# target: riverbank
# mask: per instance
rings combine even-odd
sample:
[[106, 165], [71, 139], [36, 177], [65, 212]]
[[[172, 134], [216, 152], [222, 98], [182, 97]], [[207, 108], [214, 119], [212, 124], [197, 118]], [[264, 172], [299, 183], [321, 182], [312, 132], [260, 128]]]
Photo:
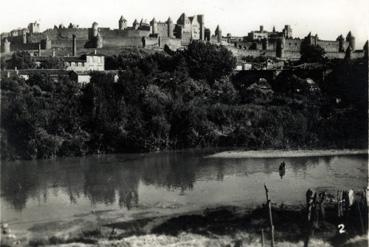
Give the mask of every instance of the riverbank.
[[[31, 246], [136, 246], [262, 246], [262, 228], [264, 233], [264, 241], [267, 247], [270, 243], [269, 225], [267, 210], [263, 205], [253, 210], [237, 207], [220, 207], [212, 209], [208, 209], [169, 216], [161, 216], [137, 219], [129, 221], [106, 224], [77, 230], [64, 236], [54, 236], [47, 238], [31, 239], [27, 244]], [[319, 225], [309, 239], [309, 246], [367, 246], [368, 242], [360, 226], [354, 206], [344, 218], [337, 218], [337, 212], [335, 207], [331, 205], [326, 208], [325, 220], [320, 220]], [[307, 228], [306, 212], [303, 206], [294, 206], [274, 205], [272, 210], [275, 229], [275, 238], [276, 246], [304, 246], [307, 234]], [[345, 233], [339, 233], [337, 224], [345, 224]]]
[[281, 158], [304, 157], [330, 156], [356, 155], [363, 155], [368, 154], [368, 150], [364, 149], [343, 149], [339, 150], [337, 149], [317, 150], [313, 150], [306, 149], [308, 150], [239, 150], [225, 151], [213, 154], [206, 157], [207, 158]]

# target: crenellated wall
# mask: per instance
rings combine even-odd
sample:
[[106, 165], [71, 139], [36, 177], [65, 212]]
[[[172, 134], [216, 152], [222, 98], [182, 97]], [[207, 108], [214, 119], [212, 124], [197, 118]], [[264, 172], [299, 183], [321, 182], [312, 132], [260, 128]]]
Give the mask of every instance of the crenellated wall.
[[112, 47], [143, 47], [142, 37], [126, 37], [124, 38], [120, 37], [116, 38], [115, 36], [114, 38], [110, 37], [112, 38], [103, 39], [103, 47], [107, 47], [105, 48]]
[[164, 37], [165, 38], [160, 38], [160, 45], [161, 49], [162, 47], [163, 49], [166, 44], [171, 50], [176, 50], [183, 47], [181, 39], [166, 38]]
[[301, 42], [302, 44], [302, 39], [286, 39], [284, 45], [284, 49], [285, 51], [289, 51], [294, 52], [292, 51], [299, 52], [300, 52]]
[[162, 38], [168, 37], [168, 29], [169, 31], [168, 24], [166, 23], [157, 23], [157, 33], [160, 37], [164, 37]]
[[105, 41], [107, 39], [112, 39], [117, 40], [115, 39], [130, 38], [135, 38], [139, 37], [140, 38], [148, 36], [150, 33], [150, 31], [146, 30], [134, 30], [128, 29], [122, 30], [116, 29], [112, 30], [108, 29], [99, 29], [99, 32]]
[[330, 41], [322, 40], [318, 40], [317, 42], [317, 46], [318, 45], [324, 49], [327, 53], [330, 52], [339, 52], [339, 41]]

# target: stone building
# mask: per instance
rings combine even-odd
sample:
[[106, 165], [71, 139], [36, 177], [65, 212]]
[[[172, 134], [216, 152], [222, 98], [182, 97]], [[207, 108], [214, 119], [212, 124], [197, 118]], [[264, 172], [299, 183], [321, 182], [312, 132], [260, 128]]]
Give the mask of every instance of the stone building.
[[75, 72], [96, 71], [104, 71], [105, 69], [105, 59], [103, 55], [93, 54], [88, 54], [90, 55], [86, 55], [81, 58], [77, 57], [65, 57], [63, 58], [65, 67], [66, 70], [77, 71]]

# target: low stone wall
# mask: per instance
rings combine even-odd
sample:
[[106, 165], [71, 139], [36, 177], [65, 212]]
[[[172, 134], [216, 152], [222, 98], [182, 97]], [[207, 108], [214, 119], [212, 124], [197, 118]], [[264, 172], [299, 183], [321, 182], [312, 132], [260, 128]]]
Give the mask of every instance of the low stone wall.
[[233, 54], [234, 56], [238, 58], [245, 57], [249, 56], [254, 57], [264, 56], [269, 57], [275, 57], [276, 55], [276, 51], [272, 50], [251, 50], [239, 49], [229, 45], [225, 47], [230, 50]]
[[176, 50], [183, 47], [181, 40], [182, 39], [177, 39], [165, 37], [161, 37], [160, 40], [160, 45], [161, 49], [162, 47], [163, 49], [166, 44], [171, 50]]

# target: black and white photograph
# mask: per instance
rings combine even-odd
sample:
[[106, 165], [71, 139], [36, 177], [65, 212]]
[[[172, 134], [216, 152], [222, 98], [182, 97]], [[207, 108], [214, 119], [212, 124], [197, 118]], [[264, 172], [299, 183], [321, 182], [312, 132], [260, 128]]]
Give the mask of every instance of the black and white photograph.
[[368, 207], [369, 203], [368, 152], [368, 81], [369, 0], [103, 0], [5, 0], [0, 2], [0, 119], [0, 247], [37, 246], [88, 247], [255, 247], [368, 247]]

